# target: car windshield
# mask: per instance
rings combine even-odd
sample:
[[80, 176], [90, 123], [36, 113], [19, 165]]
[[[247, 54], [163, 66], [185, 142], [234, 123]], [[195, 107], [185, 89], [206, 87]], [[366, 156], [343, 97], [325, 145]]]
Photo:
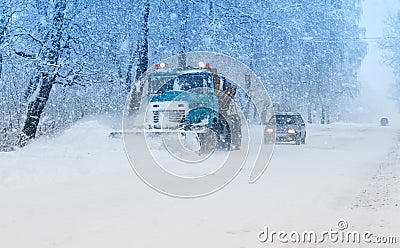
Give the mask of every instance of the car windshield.
[[274, 124], [278, 124], [283, 125], [281, 124], [291, 125], [295, 125], [301, 123], [301, 117], [296, 115], [277, 115], [273, 117], [272, 117], [269, 123]]

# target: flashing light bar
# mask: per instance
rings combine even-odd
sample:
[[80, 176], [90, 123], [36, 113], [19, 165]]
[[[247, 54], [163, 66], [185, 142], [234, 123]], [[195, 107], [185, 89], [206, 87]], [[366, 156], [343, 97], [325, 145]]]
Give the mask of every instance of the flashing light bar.
[[160, 62], [162, 63], [156, 64], [154, 65], [156, 69], [162, 68], [160, 69], [162, 69], [166, 67], [166, 64], [164, 62]]
[[[204, 68], [208, 68], [209, 70], [210, 66], [210, 63], [206, 62], [208, 63], [206, 63], [202, 61], [198, 62], [198, 64], [199, 68], [204, 69]], [[159, 63], [154, 65], [155, 69], [162, 69], [166, 67], [166, 63], [165, 62], [161, 62]]]

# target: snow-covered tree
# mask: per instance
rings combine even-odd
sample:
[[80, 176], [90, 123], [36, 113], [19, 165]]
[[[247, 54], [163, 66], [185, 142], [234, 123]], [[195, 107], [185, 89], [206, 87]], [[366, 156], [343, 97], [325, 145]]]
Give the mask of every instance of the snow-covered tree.
[[170, 56], [186, 52], [207, 50], [227, 54], [246, 64], [257, 73], [274, 101], [287, 109], [308, 113], [309, 121], [320, 119], [325, 122], [337, 118], [344, 107], [358, 93], [357, 73], [366, 51], [366, 44], [359, 39], [364, 35], [358, 24], [361, 8], [360, 0], [333, 0], [316, 2], [311, 0], [222, 0], [177, 0], [169, 1], [147, 0], [106, 1], [98, 0], [25, 0], [23, 4], [15, 0], [2, 0], [0, 7], [0, 35], [1, 129], [7, 133], [23, 129], [25, 138], [30, 139], [40, 134], [60, 129], [87, 115], [104, 114], [118, 115], [122, 112], [127, 94], [135, 79], [149, 66]]
[[387, 50], [387, 54], [385, 54], [385, 60], [393, 69], [396, 77], [397, 93], [396, 97], [398, 98], [400, 95], [400, 9], [397, 14], [397, 15], [389, 17], [387, 23], [387, 27], [385, 31], [385, 36], [387, 38], [380, 42], [381, 47]]

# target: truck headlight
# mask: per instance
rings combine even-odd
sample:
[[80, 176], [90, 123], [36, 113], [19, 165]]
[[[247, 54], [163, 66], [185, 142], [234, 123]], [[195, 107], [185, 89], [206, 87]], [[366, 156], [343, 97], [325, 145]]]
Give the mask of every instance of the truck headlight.
[[291, 128], [290, 129], [289, 128], [287, 132], [289, 133], [287, 134], [296, 134], [296, 130], [292, 128]]
[[271, 128], [267, 128], [266, 131], [268, 133], [273, 133], [275, 131]]

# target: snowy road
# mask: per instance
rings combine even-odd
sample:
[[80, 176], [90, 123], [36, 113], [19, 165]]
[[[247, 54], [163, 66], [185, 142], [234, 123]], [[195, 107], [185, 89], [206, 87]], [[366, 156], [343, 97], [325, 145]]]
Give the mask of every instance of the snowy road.
[[[399, 129], [392, 127], [383, 128], [373, 125], [352, 124], [308, 125], [308, 138], [306, 146], [277, 145], [268, 170], [255, 185], [247, 184], [249, 168], [245, 168], [238, 178], [221, 191], [208, 197], [191, 200], [174, 199], [155, 192], [142, 183], [132, 171], [123, 150], [122, 140], [106, 137], [112, 129], [93, 121], [87, 121], [79, 124], [55, 139], [41, 139], [30, 146], [12, 153], [0, 153], [0, 247], [10, 248], [85, 247], [283, 247], [280, 243], [259, 243], [257, 235], [267, 226], [270, 230], [291, 232], [311, 230], [318, 232], [334, 228], [339, 220], [347, 220], [349, 230], [370, 231], [378, 235], [396, 235], [400, 243], [400, 172]], [[313, 247], [355, 247], [351, 245], [327, 242]], [[377, 247], [373, 245], [361, 244], [356, 247]], [[384, 245], [384, 247], [398, 247], [398, 245]]]

